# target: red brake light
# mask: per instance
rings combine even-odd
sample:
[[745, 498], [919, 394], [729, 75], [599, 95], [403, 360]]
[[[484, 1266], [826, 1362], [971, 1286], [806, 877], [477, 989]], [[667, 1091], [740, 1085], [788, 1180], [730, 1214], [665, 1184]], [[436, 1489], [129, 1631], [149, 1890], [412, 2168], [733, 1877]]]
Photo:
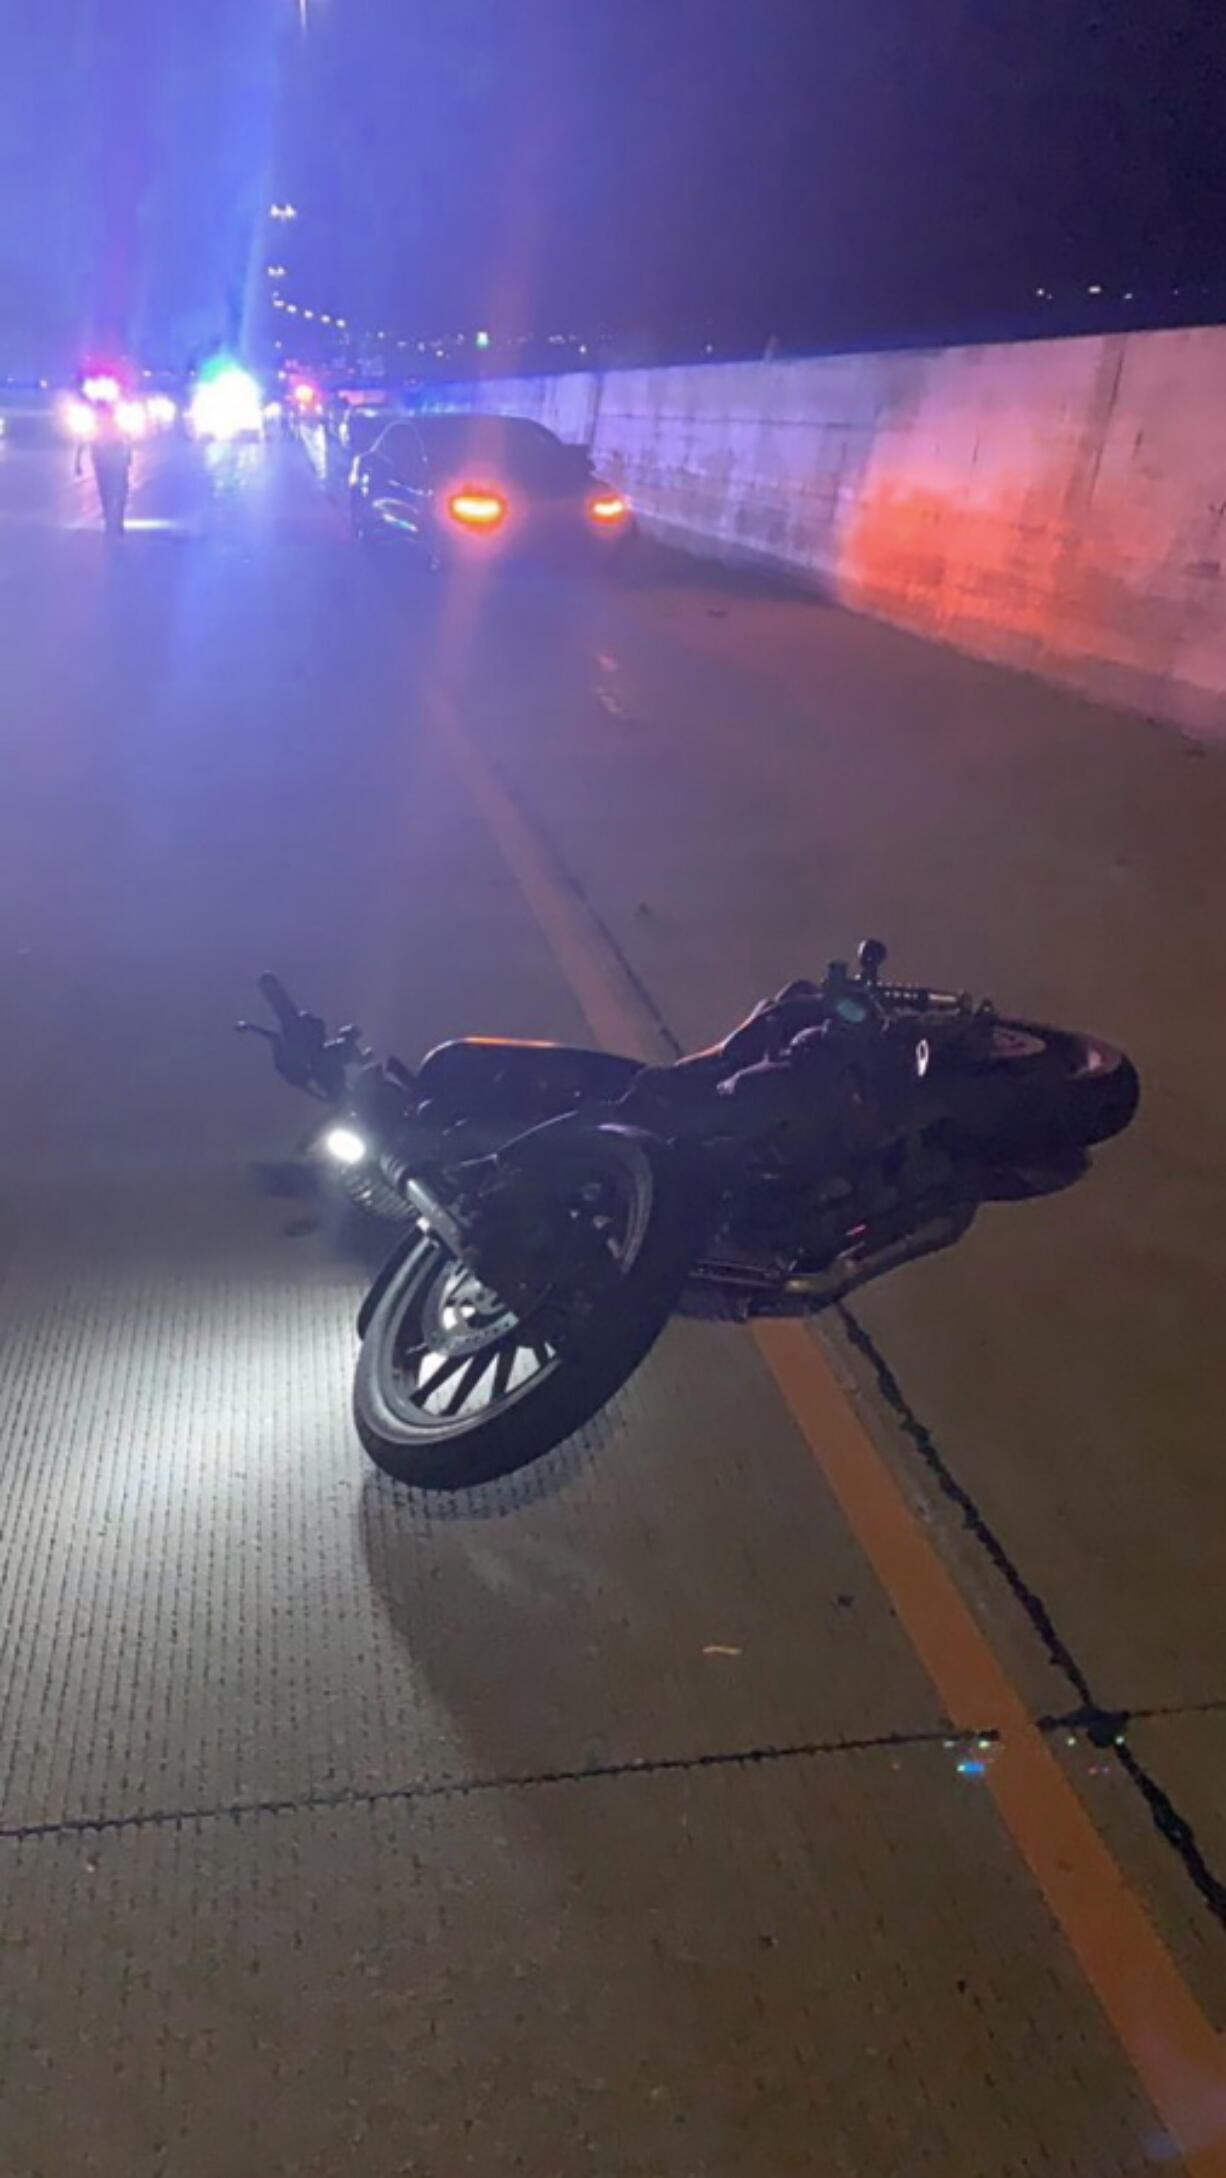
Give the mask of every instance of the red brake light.
[[595, 495], [588, 500], [587, 509], [589, 515], [595, 522], [610, 523], [624, 519], [629, 511], [627, 502], [621, 495], [610, 492]]
[[488, 530], [501, 523], [507, 512], [507, 502], [498, 493], [474, 488], [466, 488], [453, 493], [447, 501], [448, 511], [455, 521], [470, 528]]

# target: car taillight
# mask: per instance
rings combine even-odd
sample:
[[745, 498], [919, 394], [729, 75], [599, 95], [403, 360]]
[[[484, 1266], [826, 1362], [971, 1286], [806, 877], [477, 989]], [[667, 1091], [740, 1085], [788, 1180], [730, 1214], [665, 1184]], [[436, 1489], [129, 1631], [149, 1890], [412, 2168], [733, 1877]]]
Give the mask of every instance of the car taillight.
[[463, 525], [474, 529], [489, 530], [501, 523], [507, 512], [507, 501], [497, 493], [475, 489], [466, 489], [453, 493], [447, 501], [448, 510], [453, 519]]
[[625, 518], [629, 511], [627, 501], [620, 495], [612, 492], [595, 495], [587, 501], [587, 511], [591, 519], [598, 523], [615, 523]]

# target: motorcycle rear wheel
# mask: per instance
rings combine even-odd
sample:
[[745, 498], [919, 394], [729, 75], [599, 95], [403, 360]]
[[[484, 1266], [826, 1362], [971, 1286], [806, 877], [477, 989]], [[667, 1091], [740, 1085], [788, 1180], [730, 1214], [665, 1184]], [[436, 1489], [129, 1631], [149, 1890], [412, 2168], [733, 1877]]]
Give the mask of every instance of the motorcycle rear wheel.
[[1136, 1070], [1122, 1052], [1095, 1039], [1031, 1023], [1001, 1021], [994, 1031], [994, 1049], [982, 1068], [987, 1078], [1003, 1083], [1016, 1076], [1017, 1092], [1014, 1111], [1005, 1121], [996, 1144], [1012, 1154], [1061, 1153], [1089, 1148], [1121, 1132], [1133, 1119], [1140, 1096]]
[[545, 1306], [520, 1318], [453, 1256], [439, 1237], [428, 1233], [401, 1263], [374, 1307], [363, 1338], [354, 1382], [354, 1418], [364, 1449], [382, 1472], [419, 1489], [450, 1491], [485, 1483], [537, 1460], [598, 1413], [641, 1363], [676, 1306], [698, 1242], [693, 1206], [673, 1152], [653, 1136], [624, 1128], [600, 1127], [570, 1141], [565, 1176], [568, 1209], [588, 1218], [616, 1260], [620, 1275], [613, 1292], [600, 1298], [589, 1323], [558, 1339]]

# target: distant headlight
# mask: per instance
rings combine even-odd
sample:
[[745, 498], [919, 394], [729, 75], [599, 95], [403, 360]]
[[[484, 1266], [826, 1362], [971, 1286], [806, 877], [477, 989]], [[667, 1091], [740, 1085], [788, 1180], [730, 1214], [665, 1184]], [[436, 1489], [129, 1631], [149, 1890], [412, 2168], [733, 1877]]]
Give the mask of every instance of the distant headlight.
[[198, 384], [191, 402], [191, 422], [197, 436], [224, 440], [236, 438], [246, 433], [261, 433], [263, 424], [263, 401], [258, 383], [246, 372], [235, 365], [215, 373]]
[[69, 398], [63, 402], [60, 412], [62, 425], [67, 435], [80, 440], [92, 438], [96, 434], [97, 422], [95, 411], [89, 403], [81, 399]]
[[587, 501], [587, 512], [592, 520], [600, 524], [613, 524], [625, 519], [629, 513], [628, 502], [619, 494], [608, 492], [594, 495]]

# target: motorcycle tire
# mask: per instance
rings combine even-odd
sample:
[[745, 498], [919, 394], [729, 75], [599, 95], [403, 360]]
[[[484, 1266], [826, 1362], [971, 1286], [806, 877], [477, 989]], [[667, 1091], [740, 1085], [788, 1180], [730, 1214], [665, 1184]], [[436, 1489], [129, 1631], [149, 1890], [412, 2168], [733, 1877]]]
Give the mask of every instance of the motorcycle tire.
[[1134, 1066], [1122, 1052], [1095, 1039], [1027, 1022], [1002, 1021], [996, 1030], [997, 1047], [986, 1064], [989, 1074], [1017, 1072], [1017, 1110], [1005, 1128], [1008, 1152], [1029, 1155], [1087, 1149], [1120, 1133], [1134, 1117], [1139, 1099], [1139, 1080]]
[[[437, 1235], [427, 1234], [401, 1258], [370, 1313], [358, 1359], [354, 1387], [354, 1418], [363, 1446], [374, 1464], [393, 1479], [424, 1490], [453, 1491], [489, 1482], [538, 1460], [593, 1417], [634, 1373], [674, 1312], [701, 1238], [694, 1203], [675, 1153], [655, 1137], [629, 1128], [602, 1126], [568, 1138], [569, 1185], [577, 1185], [577, 1158], [587, 1156], [586, 1185], [618, 1194], [627, 1212], [616, 1290], [598, 1302], [589, 1324], [555, 1349], [530, 1316], [521, 1321], [473, 1279]], [[434, 1397], [454, 1414], [427, 1410]], [[430, 1363], [441, 1364], [441, 1372], [431, 1381]]]

